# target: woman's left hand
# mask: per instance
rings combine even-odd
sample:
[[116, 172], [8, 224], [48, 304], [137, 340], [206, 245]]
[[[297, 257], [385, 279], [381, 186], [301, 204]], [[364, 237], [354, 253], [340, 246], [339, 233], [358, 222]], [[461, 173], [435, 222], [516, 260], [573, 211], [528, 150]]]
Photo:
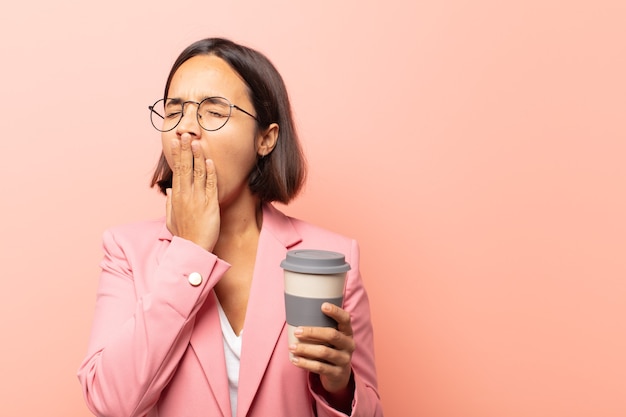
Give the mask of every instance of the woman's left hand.
[[327, 327], [298, 327], [295, 332], [299, 342], [289, 348], [294, 357], [292, 361], [296, 366], [319, 375], [323, 388], [332, 395], [341, 396], [345, 394], [351, 379], [351, 360], [355, 347], [350, 315], [346, 310], [330, 303], [323, 303], [322, 308], [323, 313], [337, 321], [338, 329]]

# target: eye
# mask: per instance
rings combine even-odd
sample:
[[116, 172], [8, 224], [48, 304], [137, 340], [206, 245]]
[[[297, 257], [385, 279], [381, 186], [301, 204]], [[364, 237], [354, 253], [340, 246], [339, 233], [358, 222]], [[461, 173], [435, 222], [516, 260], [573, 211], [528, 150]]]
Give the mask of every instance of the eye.
[[199, 109], [198, 112], [201, 118], [210, 119], [221, 119], [228, 118], [230, 114], [230, 106], [228, 102], [221, 98], [217, 97], [214, 97], [203, 100]]
[[164, 106], [163, 110], [165, 117], [165, 119], [173, 119], [180, 118], [180, 116], [183, 110], [183, 108], [179, 103], [175, 103], [170, 101]]
[[180, 117], [181, 112], [179, 111], [169, 111], [165, 113], [165, 118], [168, 119], [174, 119]]
[[216, 106], [203, 106], [203, 107], [199, 113], [201, 118], [224, 118], [228, 117], [228, 111], [223, 108]]

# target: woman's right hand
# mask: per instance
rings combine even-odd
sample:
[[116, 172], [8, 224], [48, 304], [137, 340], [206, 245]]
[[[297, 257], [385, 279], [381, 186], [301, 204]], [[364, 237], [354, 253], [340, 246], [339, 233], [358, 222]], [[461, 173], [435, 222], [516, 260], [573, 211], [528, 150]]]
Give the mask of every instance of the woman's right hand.
[[172, 178], [172, 189], [167, 189], [166, 210], [166, 223], [169, 231], [174, 235], [194, 242], [208, 251], [212, 251], [218, 239], [220, 227], [220, 213], [218, 197], [216, 169], [212, 160], [206, 159], [199, 140], [192, 140], [192, 135], [185, 133], [179, 138], [171, 140]]

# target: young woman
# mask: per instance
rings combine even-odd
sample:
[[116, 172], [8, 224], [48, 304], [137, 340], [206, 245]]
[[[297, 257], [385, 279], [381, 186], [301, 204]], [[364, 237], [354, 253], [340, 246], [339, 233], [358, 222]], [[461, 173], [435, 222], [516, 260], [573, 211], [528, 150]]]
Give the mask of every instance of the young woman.
[[[277, 70], [263, 54], [225, 39], [213, 38], [196, 42], [183, 51], [173, 65], [165, 87], [165, 97], [150, 107], [152, 124], [161, 132], [163, 152], [152, 181], [166, 196], [165, 218], [116, 227], [103, 234], [104, 254], [92, 333], [87, 354], [78, 372], [88, 407], [98, 416], [124, 417], [277, 416], [382, 416], [374, 362], [373, 339], [368, 300], [359, 272], [359, 250], [355, 241], [284, 215], [270, 204], [275, 201], [287, 204], [300, 191], [305, 178], [305, 163], [293, 123], [287, 91]], [[289, 250], [298, 248], [322, 249], [343, 253], [352, 267], [346, 278], [343, 309], [325, 302], [321, 311], [338, 323], [337, 329], [322, 327], [300, 327], [297, 332], [299, 342], [290, 346], [287, 341], [284, 302], [283, 271], [279, 265]]]

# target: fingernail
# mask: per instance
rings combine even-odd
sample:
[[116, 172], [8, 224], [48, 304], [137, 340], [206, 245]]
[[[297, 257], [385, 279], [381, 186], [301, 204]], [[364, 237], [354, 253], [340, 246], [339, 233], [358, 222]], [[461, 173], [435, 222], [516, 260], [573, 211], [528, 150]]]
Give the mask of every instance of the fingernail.
[[294, 330], [294, 335], [302, 335], [303, 333], [303, 329], [300, 327], [299, 327]]
[[295, 344], [291, 344], [290, 346], [289, 344], [289, 351], [294, 352], [296, 350], [296, 346]]
[[322, 305], [322, 309], [325, 311], [330, 312], [332, 308], [330, 304], [329, 303], [325, 303]]
[[298, 357], [293, 356], [291, 359], [291, 362], [295, 364], [297, 364], [299, 360]]

